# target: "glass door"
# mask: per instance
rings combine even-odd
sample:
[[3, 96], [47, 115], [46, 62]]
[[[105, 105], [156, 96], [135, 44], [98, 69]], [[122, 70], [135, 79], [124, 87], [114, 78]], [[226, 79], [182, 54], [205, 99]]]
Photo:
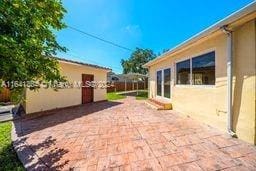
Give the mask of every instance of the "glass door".
[[162, 70], [158, 71], [157, 72], [157, 96], [162, 96]]
[[171, 68], [166, 68], [168, 69], [165, 69], [157, 71], [156, 75], [157, 77], [157, 96], [162, 96], [160, 97], [169, 98], [170, 100], [171, 96]]
[[163, 92], [164, 91], [163, 95], [165, 96], [163, 97], [170, 98], [171, 96], [171, 83], [170, 85], [171, 81], [171, 70], [169, 67], [168, 69], [164, 69], [164, 88]]

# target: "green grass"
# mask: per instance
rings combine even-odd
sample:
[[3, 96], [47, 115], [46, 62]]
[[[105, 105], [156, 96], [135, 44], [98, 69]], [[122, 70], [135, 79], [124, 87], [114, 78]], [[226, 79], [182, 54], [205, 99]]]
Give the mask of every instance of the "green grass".
[[107, 93], [107, 100], [111, 101], [116, 100], [122, 99], [126, 98], [126, 96], [118, 94], [114, 92], [110, 92], [112, 93]]
[[21, 171], [25, 170], [18, 158], [15, 151], [14, 150], [11, 143], [11, 130], [12, 126], [11, 122], [6, 122], [4, 123], [0, 123], [0, 170], [10, 170]]
[[148, 98], [148, 92], [138, 92], [138, 95], [136, 95], [136, 100], [144, 100]]

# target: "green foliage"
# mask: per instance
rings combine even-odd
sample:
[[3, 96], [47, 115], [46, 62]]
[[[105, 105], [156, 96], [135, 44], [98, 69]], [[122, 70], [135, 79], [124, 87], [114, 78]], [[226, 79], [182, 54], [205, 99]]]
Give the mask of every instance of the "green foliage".
[[146, 91], [141, 91], [137, 93], [139, 94], [137, 95], [136, 96], [136, 100], [143, 100], [148, 99], [148, 92]]
[[[65, 79], [60, 75], [58, 61], [48, 56], [56, 55], [56, 51], [66, 51], [66, 49], [57, 43], [55, 34], [52, 32], [55, 30], [59, 30], [65, 28], [65, 25], [62, 20], [66, 11], [65, 11], [60, 0], [0, 0], [0, 80], [5, 81], [51, 81], [55, 80], [59, 81]], [[21, 92], [24, 90], [15, 90], [15, 92]], [[20, 87], [15, 89], [21, 89]]]
[[6, 122], [4, 123], [0, 123], [0, 164], [0, 170], [10, 170], [21, 171], [25, 170], [22, 165], [17, 156], [16, 153], [12, 147], [11, 140], [11, 126], [12, 128], [11, 122]]
[[126, 98], [126, 96], [119, 94], [118, 94], [114, 92], [110, 92], [112, 93], [107, 93], [107, 100], [112, 101], [113, 100], [117, 100]]
[[130, 73], [134, 73], [147, 74], [147, 69], [143, 68], [142, 66], [149, 61], [155, 58], [156, 56], [153, 52], [152, 50], [147, 49], [135, 48], [137, 49], [133, 52], [128, 60], [124, 60], [124, 59], [121, 60], [121, 64], [123, 68], [123, 73], [125, 74]]

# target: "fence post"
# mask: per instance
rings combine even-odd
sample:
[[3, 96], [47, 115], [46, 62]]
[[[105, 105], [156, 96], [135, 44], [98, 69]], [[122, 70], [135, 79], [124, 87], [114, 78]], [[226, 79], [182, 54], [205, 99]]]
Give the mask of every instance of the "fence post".
[[138, 80], [137, 83], [137, 94], [138, 96], [139, 85]]
[[125, 78], [125, 91], [127, 91], [127, 82]]

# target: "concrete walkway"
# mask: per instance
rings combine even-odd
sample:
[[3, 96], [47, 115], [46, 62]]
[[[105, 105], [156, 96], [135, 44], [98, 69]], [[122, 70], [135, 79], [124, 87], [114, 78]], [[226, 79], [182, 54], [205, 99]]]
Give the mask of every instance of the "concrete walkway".
[[79, 170], [165, 170], [256, 170], [256, 147], [239, 140], [231, 138], [224, 134], [208, 126], [197, 122], [189, 118], [185, 118], [173, 111], [157, 111], [150, 108], [141, 101], [137, 101], [131, 97], [127, 98], [116, 102], [104, 102], [85, 105], [53, 112], [49, 115], [40, 118], [23, 120], [14, 122], [13, 136], [15, 149], [27, 169], [46, 170], [46, 169], [59, 170], [68, 170], [70, 169]]
[[13, 114], [11, 113], [0, 113], [0, 123], [3, 122], [10, 121], [14, 119]]
[[14, 119], [15, 118], [12, 113], [12, 109], [16, 106], [12, 105], [9, 105], [5, 106], [0, 106], [0, 122], [10, 121]]

